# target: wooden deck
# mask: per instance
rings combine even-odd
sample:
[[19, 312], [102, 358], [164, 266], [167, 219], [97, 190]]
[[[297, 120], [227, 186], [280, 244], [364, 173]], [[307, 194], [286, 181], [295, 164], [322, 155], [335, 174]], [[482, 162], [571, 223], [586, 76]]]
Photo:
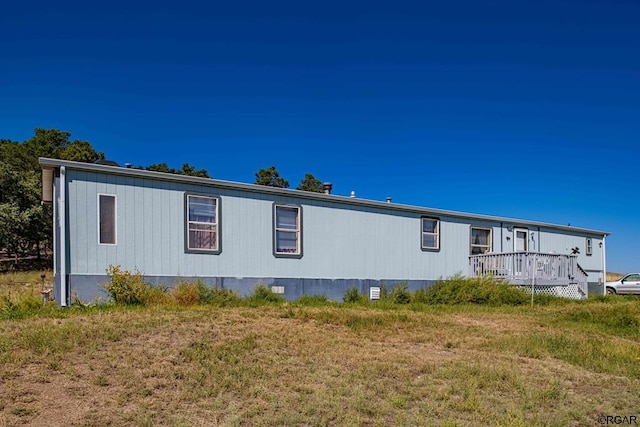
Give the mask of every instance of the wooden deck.
[[[491, 276], [498, 280], [507, 282], [514, 285], [529, 286], [533, 284], [536, 289], [546, 289], [553, 288], [553, 293], [563, 296], [571, 296], [581, 299], [586, 298], [588, 294], [587, 273], [577, 264], [577, 255], [546, 254], [534, 252], [516, 252], [514, 253], [495, 253], [479, 255], [473, 255], [469, 257], [469, 275], [473, 277]], [[577, 295], [565, 295], [567, 290], [559, 289], [564, 287], [575, 289]]]

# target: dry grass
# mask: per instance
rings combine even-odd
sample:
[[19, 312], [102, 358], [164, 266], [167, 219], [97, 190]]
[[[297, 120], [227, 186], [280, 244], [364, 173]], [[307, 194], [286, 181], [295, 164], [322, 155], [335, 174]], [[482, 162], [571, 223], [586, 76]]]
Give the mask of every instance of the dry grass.
[[606, 281], [615, 281], [619, 279], [624, 275], [623, 273], [607, 272], [606, 275]]
[[[597, 415], [637, 415], [640, 390], [640, 305], [637, 300], [619, 299], [531, 308], [424, 307], [420, 310], [298, 306], [289, 303], [260, 307], [171, 307], [90, 309], [84, 312], [66, 311], [44, 317], [0, 321], [0, 425], [61, 426], [126, 425], [138, 426], [285, 425], [487, 425], [521, 426], [550, 425], [597, 425]], [[615, 312], [623, 313], [609, 324], [600, 322]]]

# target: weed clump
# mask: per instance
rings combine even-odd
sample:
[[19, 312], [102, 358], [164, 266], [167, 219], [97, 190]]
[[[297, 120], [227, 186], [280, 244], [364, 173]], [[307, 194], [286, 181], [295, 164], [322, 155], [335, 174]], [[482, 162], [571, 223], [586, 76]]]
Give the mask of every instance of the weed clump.
[[116, 266], [110, 265], [107, 272], [109, 279], [107, 283], [103, 284], [103, 288], [115, 303], [127, 305], [151, 305], [166, 302], [167, 296], [165, 289], [153, 286], [145, 282], [142, 275], [139, 271], [131, 272], [127, 270], [121, 270], [120, 266]]
[[354, 287], [349, 289], [344, 293], [343, 298], [343, 302], [348, 303], [357, 303], [365, 301], [365, 296], [361, 294], [357, 288]]
[[326, 295], [303, 295], [295, 301], [297, 305], [317, 307], [322, 307], [334, 305], [335, 303], [329, 299]]
[[385, 298], [391, 302], [397, 304], [410, 304], [412, 297], [411, 293], [408, 289], [408, 285], [405, 281], [398, 284], [387, 293], [386, 293]]
[[284, 302], [284, 296], [275, 293], [261, 283], [256, 286], [253, 292], [248, 298], [249, 302], [253, 304], [262, 305], [260, 304], [279, 303]]
[[438, 280], [433, 286], [417, 291], [413, 295], [413, 302], [431, 304], [470, 304], [491, 305], [495, 306], [502, 305], [510, 305], [514, 306], [526, 304], [530, 301], [531, 295], [526, 291], [520, 287], [496, 283], [490, 277], [472, 278], [467, 278], [457, 275], [445, 280]]

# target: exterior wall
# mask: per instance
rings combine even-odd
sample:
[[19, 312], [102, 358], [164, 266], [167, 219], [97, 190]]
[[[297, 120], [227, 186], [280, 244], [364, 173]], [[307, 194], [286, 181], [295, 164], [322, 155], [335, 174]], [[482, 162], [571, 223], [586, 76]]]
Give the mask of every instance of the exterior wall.
[[[441, 218], [441, 249], [437, 252], [421, 251], [420, 214], [388, 212], [376, 209], [353, 207], [341, 208], [338, 203], [311, 201], [230, 190], [68, 170], [70, 270], [73, 274], [103, 275], [107, 266], [111, 264], [130, 270], [138, 269], [148, 276], [264, 277], [267, 272], [269, 277], [340, 279], [430, 279], [466, 271], [468, 263], [469, 224], [453, 219]], [[220, 217], [221, 251], [220, 255], [184, 253], [185, 191], [220, 196]], [[277, 258], [273, 256], [273, 202], [302, 205], [303, 255], [301, 259]], [[97, 194], [112, 194], [117, 196], [117, 245], [98, 245], [98, 219]]]
[[[439, 278], [469, 271], [470, 227], [491, 228], [493, 252], [512, 252], [514, 239], [509, 227], [527, 228], [533, 235], [531, 251], [566, 253], [577, 245], [581, 251], [579, 262], [583, 268], [601, 272], [603, 259], [599, 244], [603, 236], [593, 236], [593, 256], [584, 255], [585, 235], [556, 230], [521, 227], [516, 223], [458, 218], [453, 215], [423, 215], [418, 212], [364, 206], [333, 200], [302, 199], [294, 195], [267, 194], [243, 190], [81, 170], [67, 168], [67, 268], [71, 290], [84, 300], [103, 295], [96, 285], [105, 281], [105, 271], [109, 265], [118, 265], [127, 270], [140, 270], [149, 280], [168, 285], [181, 278], [199, 277], [212, 285], [229, 287], [248, 294], [257, 283], [285, 285], [286, 298], [296, 298], [305, 293], [323, 293], [338, 300], [348, 288], [355, 287], [368, 294], [368, 287], [407, 281], [411, 289], [427, 286]], [[219, 225], [221, 251], [218, 255], [185, 253], [185, 192], [219, 196]], [[278, 258], [273, 255], [273, 203], [296, 204], [302, 207], [302, 258]], [[98, 194], [116, 195], [117, 201], [117, 245], [98, 244]], [[440, 218], [440, 250], [423, 252], [421, 246], [421, 216]], [[56, 194], [59, 195], [59, 174], [56, 174]]]

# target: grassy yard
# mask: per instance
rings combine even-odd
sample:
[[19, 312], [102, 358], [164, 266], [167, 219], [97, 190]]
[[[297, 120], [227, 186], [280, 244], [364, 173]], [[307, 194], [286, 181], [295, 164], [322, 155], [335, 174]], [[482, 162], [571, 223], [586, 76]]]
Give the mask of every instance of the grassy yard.
[[[0, 425], [59, 426], [130, 425], [136, 426], [285, 425], [462, 425], [537, 426], [597, 425], [599, 415], [640, 416], [640, 300], [632, 298], [608, 297], [582, 302], [555, 302], [532, 308], [528, 306], [431, 305], [421, 304], [365, 306], [342, 304], [308, 304], [279, 302], [255, 306], [157, 305], [146, 307], [106, 306], [33, 310], [25, 318], [0, 320]], [[27, 285], [5, 285], [0, 294], [29, 291]]]

